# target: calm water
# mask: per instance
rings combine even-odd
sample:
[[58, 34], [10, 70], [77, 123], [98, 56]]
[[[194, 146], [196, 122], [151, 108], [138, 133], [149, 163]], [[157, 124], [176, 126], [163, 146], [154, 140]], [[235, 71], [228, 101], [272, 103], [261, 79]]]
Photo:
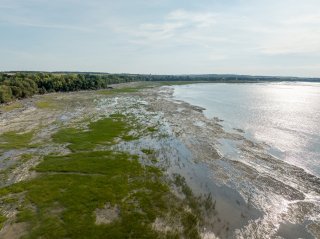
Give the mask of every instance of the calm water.
[[238, 128], [243, 129], [250, 138], [267, 143], [270, 147], [270, 152], [282, 160], [303, 168], [307, 171], [319, 177], [320, 175], [320, 83], [261, 83], [235, 84], [208, 83], [204, 84], [196, 84], [179, 86], [175, 86], [174, 98], [205, 108], [205, 114], [209, 117], [217, 117], [224, 120], [223, 125], [226, 129], [231, 131], [234, 128]]

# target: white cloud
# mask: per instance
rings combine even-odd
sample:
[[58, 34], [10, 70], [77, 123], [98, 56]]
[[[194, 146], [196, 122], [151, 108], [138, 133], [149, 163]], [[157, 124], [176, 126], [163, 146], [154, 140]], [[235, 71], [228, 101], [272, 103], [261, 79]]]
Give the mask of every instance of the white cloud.
[[28, 27], [37, 28], [57, 29], [66, 30], [70, 30], [84, 32], [92, 32], [93, 28], [68, 24], [64, 24], [48, 23], [37, 20], [23, 19], [25, 18], [15, 17], [11, 17], [9, 18], [2, 18], [0, 22], [18, 26]]
[[217, 35], [214, 32], [217, 22], [215, 14], [208, 12], [194, 12], [182, 10], [181, 9], [170, 12], [164, 16], [160, 23], [142, 23], [137, 26], [117, 26], [113, 28], [118, 32], [125, 33], [134, 38], [129, 41], [135, 43], [142, 44], [152, 46], [152, 45], [161, 46], [173, 46], [190, 45], [208, 47], [216, 42], [221, 42], [230, 41], [226, 37]]
[[[245, 8], [239, 8], [223, 12], [210, 9], [202, 11], [190, 11], [179, 9], [169, 12], [161, 17], [162, 19], [157, 18], [152, 22], [143, 22], [137, 25], [129, 24], [125, 24], [120, 27], [116, 27], [117, 32], [127, 34], [128, 42], [142, 46], [148, 49], [162, 49], [162, 52], [166, 52], [166, 49], [173, 49], [177, 58], [179, 53], [184, 56], [186, 52], [180, 52], [176, 49], [181, 49], [190, 53], [190, 57], [203, 61], [219, 63], [219, 61], [226, 63], [234, 64], [238, 61], [245, 66], [247, 61], [248, 66], [247, 69], [258, 68], [255, 64], [253, 59], [259, 59], [260, 64], [272, 64], [275, 68], [272, 58], [278, 57], [284, 59], [283, 57], [288, 57], [288, 62], [293, 54], [306, 55], [320, 55], [320, 32], [319, 23], [320, 17], [317, 13], [309, 14], [313, 10], [311, 9], [298, 15], [293, 14], [299, 6], [294, 6], [293, 9], [287, 8], [290, 13], [285, 13], [281, 10], [273, 12], [273, 7], [264, 9], [265, 5], [261, 3], [251, 9]], [[272, 67], [259, 66], [259, 69], [268, 69]]]
[[297, 16], [284, 20], [283, 23], [287, 25], [303, 25], [308, 24], [319, 27], [320, 21], [320, 14], [318, 15], [303, 15]]
[[290, 18], [285, 19], [281, 21], [275, 26], [269, 27], [269, 33], [265, 35], [264, 39], [261, 42], [260, 49], [262, 53], [273, 55], [294, 54], [320, 53], [320, 15], [309, 15], [301, 15]]
[[[52, 55], [71, 56], [63, 58], [61, 62], [80, 62], [79, 58], [83, 53], [91, 60], [83, 61], [82, 66], [88, 64], [104, 67], [107, 61], [110, 67], [119, 70], [123, 65], [137, 72], [144, 72], [146, 67], [150, 72], [169, 73], [201, 73], [226, 72], [277, 74], [301, 75], [310, 72], [315, 75], [320, 73], [314, 66], [320, 56], [320, 0], [230, 0], [226, 1], [138, 0], [126, 0], [114, 1], [94, 0], [90, 1], [80, 0], [0, 0], [0, 25], [2, 34], [0, 50], [24, 50], [34, 56], [35, 48], [40, 52], [50, 50]], [[19, 32], [27, 32], [31, 29], [33, 33], [21, 40], [16, 37]], [[12, 65], [18, 59], [25, 61], [12, 53]], [[47, 34], [50, 29], [55, 29], [55, 34]], [[49, 41], [50, 48], [44, 48]], [[88, 49], [85, 54], [82, 49]]]
[[[56, 19], [57, 20], [52, 20], [48, 19], [48, 14], [31, 14], [30, 11], [32, 12], [29, 7], [24, 6], [21, 2], [17, 1], [12, 3], [12, 5], [8, 5], [0, 6], [0, 8], [8, 8], [4, 11], [0, 12], [0, 23], [12, 26], [17, 26], [37, 28], [57, 29], [66, 30], [78, 31], [85, 32], [92, 32], [94, 27], [86, 26], [82, 24], [78, 24], [65, 22], [60, 22]], [[30, 1], [33, 2], [35, 1]], [[46, 2], [41, 2], [44, 3]]]
[[167, 19], [173, 21], [181, 22], [185, 24], [186, 25], [192, 25], [197, 28], [208, 27], [214, 26], [216, 23], [216, 18], [215, 14], [208, 12], [190, 12], [183, 10], [177, 10], [168, 14]]
[[41, 23], [22, 21], [24, 22], [16, 22], [17, 25], [25, 26], [29, 27], [42, 28], [54, 29], [69, 30], [84, 32], [92, 32], [93, 30], [93, 28], [86, 27], [82, 26], [72, 25], [63, 24], [45, 23]]
[[291, 31], [285, 29], [279, 33], [274, 35], [268, 39], [261, 45], [260, 51], [265, 54], [272, 55], [295, 54], [320, 53], [320, 31], [316, 32], [305, 30], [295, 31]]

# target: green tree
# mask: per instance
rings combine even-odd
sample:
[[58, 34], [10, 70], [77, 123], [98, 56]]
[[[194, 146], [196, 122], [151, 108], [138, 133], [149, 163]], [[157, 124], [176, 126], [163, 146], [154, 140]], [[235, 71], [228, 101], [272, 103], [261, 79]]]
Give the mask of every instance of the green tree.
[[12, 100], [12, 92], [10, 87], [6, 85], [0, 85], [0, 103], [4, 103], [8, 102]]

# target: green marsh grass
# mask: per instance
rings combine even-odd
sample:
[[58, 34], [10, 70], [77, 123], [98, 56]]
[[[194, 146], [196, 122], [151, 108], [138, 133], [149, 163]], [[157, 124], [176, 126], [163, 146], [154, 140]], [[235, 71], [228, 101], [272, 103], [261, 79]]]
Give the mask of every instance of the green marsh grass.
[[0, 228], [2, 228], [3, 224], [6, 220], [7, 218], [4, 216], [0, 214]]
[[36, 103], [36, 107], [40, 109], [51, 109], [56, 107], [57, 106], [53, 103], [49, 101], [39, 101], [37, 102]]
[[9, 112], [13, 110], [22, 108], [23, 106], [23, 104], [21, 102], [17, 101], [6, 105], [2, 104], [4, 105], [0, 105], [0, 111]]
[[31, 141], [34, 134], [34, 132], [20, 133], [19, 133], [15, 131], [10, 131], [12, 132], [6, 132], [1, 135], [0, 136], [0, 149], [4, 150], [17, 149], [29, 147], [29, 145]]
[[[52, 155], [46, 156], [40, 164], [33, 169], [39, 174], [36, 178], [14, 184], [0, 189], [0, 198], [5, 196], [23, 192], [24, 202], [17, 216], [16, 222], [26, 222], [28, 226], [27, 234], [22, 238], [26, 239], [41, 238], [68, 238], [72, 239], [91, 238], [179, 238], [179, 231], [159, 232], [154, 230], [152, 224], [157, 217], [164, 218], [168, 215], [174, 215], [176, 220], [180, 220], [185, 229], [183, 233], [186, 238], [197, 238], [198, 234], [196, 227], [197, 221], [196, 216], [190, 212], [185, 215], [183, 202], [174, 196], [164, 178], [163, 172], [156, 167], [143, 165], [138, 161], [138, 156], [122, 152], [110, 151], [94, 151], [98, 146], [115, 144], [117, 139], [125, 138], [132, 129], [124, 115], [112, 115], [114, 116], [90, 123], [87, 129], [68, 128], [59, 130], [53, 137], [54, 142], [68, 145], [73, 152], [64, 156]], [[95, 209], [102, 208], [107, 204], [119, 207], [119, 218], [108, 224], [98, 226], [95, 222]], [[24, 143], [30, 141], [30, 136], [25, 137]]]
[[109, 118], [106, 118], [90, 124], [88, 130], [81, 130], [74, 128], [67, 128], [61, 130], [53, 136], [53, 140], [58, 143], [69, 143], [68, 148], [73, 151], [88, 151], [94, 149], [98, 145], [110, 145], [114, 144], [115, 140], [122, 137], [130, 137], [127, 135], [131, 128], [126, 124], [124, 116], [120, 115], [113, 115]]
[[127, 87], [123, 88], [119, 88], [103, 90], [98, 91], [98, 94], [107, 95], [117, 94], [126, 93], [133, 93], [137, 92], [143, 88], [141, 87]]

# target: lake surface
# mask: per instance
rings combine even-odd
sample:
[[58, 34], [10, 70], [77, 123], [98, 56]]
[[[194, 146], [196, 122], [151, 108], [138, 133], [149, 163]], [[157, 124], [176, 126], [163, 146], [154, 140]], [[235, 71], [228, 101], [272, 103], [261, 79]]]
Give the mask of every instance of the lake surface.
[[308, 172], [319, 177], [320, 177], [320, 83], [290, 83], [282, 82], [280, 83], [244, 83], [240, 84], [226, 83], [210, 83], [175, 86], [174, 96], [176, 99], [185, 101], [193, 105], [201, 106], [206, 109], [204, 112], [207, 117], [217, 117], [223, 121], [222, 124], [226, 130], [231, 131], [235, 128], [244, 130], [247, 137], [253, 140], [266, 143], [269, 147], [270, 153], [279, 159], [304, 169]]

